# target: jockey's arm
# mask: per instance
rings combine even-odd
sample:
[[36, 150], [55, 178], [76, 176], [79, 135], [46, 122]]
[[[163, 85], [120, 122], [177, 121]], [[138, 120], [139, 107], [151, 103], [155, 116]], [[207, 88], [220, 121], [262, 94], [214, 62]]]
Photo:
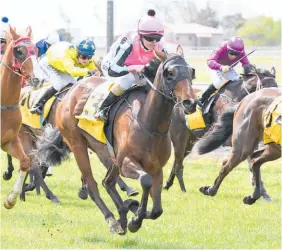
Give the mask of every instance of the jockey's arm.
[[207, 64], [210, 69], [216, 70], [220, 70], [222, 66], [218, 61], [221, 55], [223, 54], [224, 50], [224, 44], [222, 44], [224, 43], [220, 44], [218, 48], [214, 50], [210, 56], [207, 61]]
[[[84, 76], [88, 75], [89, 68], [84, 68], [76, 67], [75, 64], [74, 60], [73, 60], [70, 58], [65, 58], [63, 61], [64, 67], [67, 73], [74, 77]], [[96, 68], [95, 64], [94, 65]]]
[[124, 66], [124, 63], [126, 59], [130, 54], [132, 50], [132, 45], [125, 36], [121, 40], [121, 42], [116, 51], [116, 53], [110, 64], [110, 66], [108, 72], [109, 76], [113, 77], [117, 77], [125, 75], [129, 73], [127, 66]]

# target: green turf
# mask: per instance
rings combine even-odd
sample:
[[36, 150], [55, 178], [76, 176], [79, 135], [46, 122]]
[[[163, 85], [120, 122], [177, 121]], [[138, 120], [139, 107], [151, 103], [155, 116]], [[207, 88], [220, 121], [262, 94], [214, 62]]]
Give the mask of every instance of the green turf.
[[[104, 248], [153, 249], [159, 248], [166, 249], [186, 248], [203, 249], [211, 248], [260, 249], [281, 249], [281, 190], [279, 161], [266, 164], [261, 168], [266, 188], [275, 201], [270, 203], [261, 199], [251, 206], [243, 204], [242, 200], [245, 195], [251, 194], [253, 188], [249, 183], [249, 176], [246, 164], [242, 164], [227, 177], [216, 197], [208, 197], [201, 194], [198, 190], [201, 185], [211, 184], [217, 175], [220, 168], [222, 156], [186, 159], [185, 164], [184, 177], [188, 193], [182, 193], [177, 183], [168, 191], [163, 191], [162, 199], [164, 214], [155, 221], [145, 220], [141, 229], [135, 234], [128, 232], [126, 236], [120, 236], [109, 233], [108, 227], [101, 213], [91, 200], [81, 201], [77, 195], [77, 191], [80, 186], [80, 173], [73, 159], [54, 169], [54, 175], [46, 179], [49, 186], [61, 200], [62, 205], [55, 205], [45, 198], [43, 192], [39, 197], [34, 193], [28, 194], [26, 203], [19, 201], [12, 210], [5, 210], [2, 205], [1, 216], [1, 248], [13, 249], [18, 248], [34, 249], [45, 248], [68, 248], [85, 249], [93, 248], [100, 249]], [[117, 215], [114, 206], [101, 184], [106, 171], [93, 154], [91, 158], [93, 172], [99, 184], [101, 194], [112, 211]], [[10, 182], [1, 181], [1, 200], [2, 204], [7, 194], [15, 181], [15, 175]], [[172, 164], [172, 157], [164, 170], [164, 176], [167, 180]], [[131, 185], [141, 191], [139, 182], [133, 180], [125, 180]], [[6, 160], [5, 155], [1, 153], [2, 165], [1, 174], [5, 170]], [[122, 197], [127, 198], [123, 192]], [[152, 203], [150, 199], [149, 208]], [[129, 214], [130, 219], [133, 214]], [[140, 199], [140, 195], [136, 197]]]

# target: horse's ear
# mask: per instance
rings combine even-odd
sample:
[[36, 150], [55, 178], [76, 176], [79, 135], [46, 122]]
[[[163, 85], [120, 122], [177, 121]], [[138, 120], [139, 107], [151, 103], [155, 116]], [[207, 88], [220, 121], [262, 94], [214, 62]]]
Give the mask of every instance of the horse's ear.
[[276, 75], [276, 70], [274, 66], [273, 66], [270, 71], [272, 75], [273, 74], [275, 77]]
[[16, 32], [15, 28], [12, 28], [9, 24], [9, 33], [11, 34], [12, 40], [16, 40], [20, 37]]
[[167, 59], [167, 55], [163, 52], [155, 50], [154, 49], [154, 54], [156, 58], [162, 61], [165, 61]]
[[181, 45], [178, 45], [176, 51], [176, 53], [180, 56], [184, 57], [184, 53], [183, 49]]
[[26, 36], [30, 38], [32, 38], [32, 30], [31, 26], [28, 26], [26, 29]]

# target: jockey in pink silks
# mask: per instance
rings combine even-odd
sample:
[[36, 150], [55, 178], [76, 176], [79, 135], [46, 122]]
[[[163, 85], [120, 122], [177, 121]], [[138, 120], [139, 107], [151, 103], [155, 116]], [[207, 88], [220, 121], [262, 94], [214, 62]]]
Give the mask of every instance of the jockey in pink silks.
[[[212, 83], [202, 95], [198, 102], [201, 107], [208, 99], [216, 90], [221, 88], [227, 81], [234, 81], [239, 80], [239, 76], [231, 65], [237, 61], [241, 63], [244, 68], [245, 72], [250, 69], [250, 65], [249, 61], [247, 57], [243, 58], [246, 54], [245, 55], [244, 44], [242, 38], [236, 36], [231, 38], [231, 39], [220, 44], [218, 48], [214, 50], [210, 56], [207, 61], [207, 65], [208, 65], [212, 81]], [[242, 58], [242, 60], [239, 59]]]
[[104, 76], [109, 77], [116, 83], [111, 89], [107, 97], [100, 106], [99, 111], [96, 116], [97, 117], [103, 120], [107, 120], [107, 111], [111, 104], [117, 100], [125, 91], [132, 87], [132, 85], [138, 82], [141, 83], [145, 80], [140, 78], [137, 73], [141, 72], [147, 63], [148, 64], [154, 57], [154, 50], [164, 51], [162, 43], [160, 41], [164, 34], [164, 27], [160, 20], [155, 17], [155, 10], [149, 10], [146, 16], [139, 21], [137, 32], [130, 32], [118, 38], [116, 42], [112, 45], [108, 54], [104, 58], [101, 66]]

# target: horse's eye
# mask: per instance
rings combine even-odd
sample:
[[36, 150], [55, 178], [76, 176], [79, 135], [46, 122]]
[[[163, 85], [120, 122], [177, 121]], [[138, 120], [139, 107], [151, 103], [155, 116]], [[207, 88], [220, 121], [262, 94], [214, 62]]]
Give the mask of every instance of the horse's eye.
[[17, 49], [17, 53], [21, 55], [24, 54], [24, 48], [22, 47], [18, 47]]

